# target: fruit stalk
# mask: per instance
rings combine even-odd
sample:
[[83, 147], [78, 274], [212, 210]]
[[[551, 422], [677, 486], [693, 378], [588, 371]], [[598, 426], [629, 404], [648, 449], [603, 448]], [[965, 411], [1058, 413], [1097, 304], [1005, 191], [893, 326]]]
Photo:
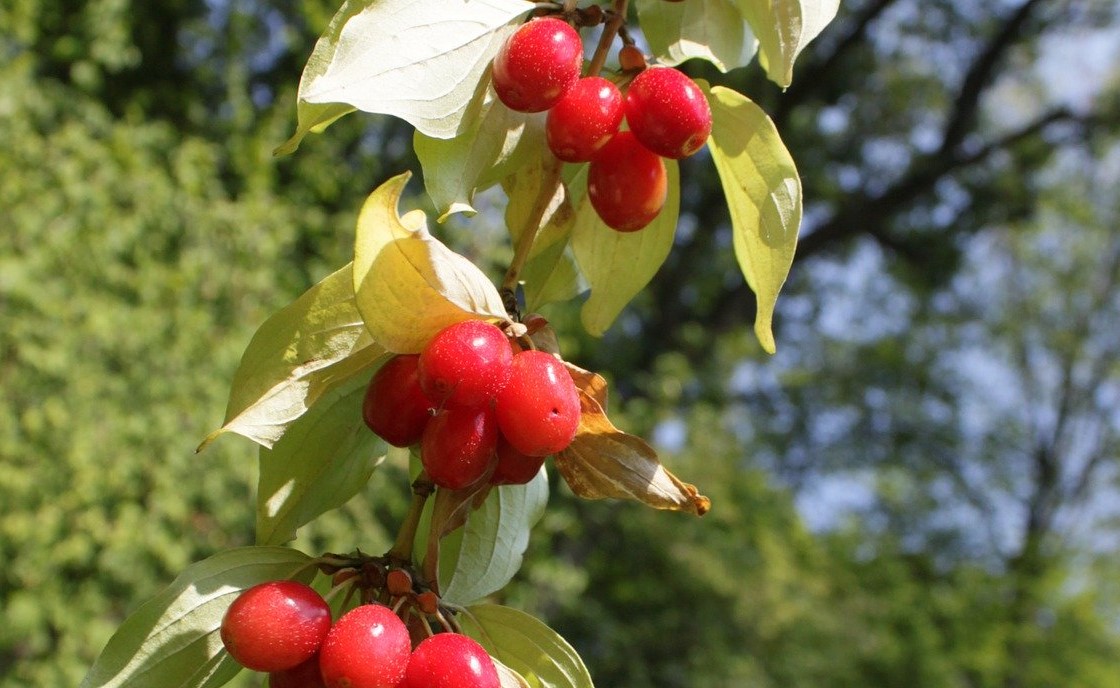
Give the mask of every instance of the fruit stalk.
[[561, 184], [562, 162], [550, 155], [543, 169], [543, 176], [538, 194], [531, 212], [519, 236], [514, 249], [514, 255], [501, 284], [501, 292], [515, 293], [521, 271], [524, 267], [550, 202], [554, 197]]
[[424, 507], [428, 498], [434, 490], [434, 486], [422, 470], [412, 485], [412, 498], [408, 512], [399, 530], [394, 544], [386, 556], [393, 562], [405, 565], [411, 564], [415, 538]]
[[599, 75], [608, 55], [611, 46], [620, 29], [625, 22], [627, 10], [628, 0], [615, 0], [610, 19], [606, 22], [597, 47], [590, 64], [587, 75], [592, 76]]

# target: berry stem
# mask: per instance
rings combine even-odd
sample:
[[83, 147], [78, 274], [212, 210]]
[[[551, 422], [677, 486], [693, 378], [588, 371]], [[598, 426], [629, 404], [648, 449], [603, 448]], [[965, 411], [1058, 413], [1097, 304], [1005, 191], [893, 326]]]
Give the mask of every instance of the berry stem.
[[411, 565], [415, 537], [425, 504], [428, 498], [434, 490], [434, 484], [429, 480], [425, 471], [421, 471], [417, 478], [412, 482], [412, 500], [410, 504], [409, 511], [398, 532], [394, 545], [386, 555], [391, 561], [404, 565]]
[[501, 284], [501, 293], [515, 293], [521, 271], [524, 267], [549, 205], [561, 185], [562, 162], [550, 155], [544, 166], [540, 189], [531, 212], [518, 238], [510, 265]]
[[614, 6], [609, 18], [605, 25], [595, 52], [588, 70], [588, 76], [598, 76], [605, 62], [612, 44], [625, 22], [627, 10], [628, 0], [614, 0]]

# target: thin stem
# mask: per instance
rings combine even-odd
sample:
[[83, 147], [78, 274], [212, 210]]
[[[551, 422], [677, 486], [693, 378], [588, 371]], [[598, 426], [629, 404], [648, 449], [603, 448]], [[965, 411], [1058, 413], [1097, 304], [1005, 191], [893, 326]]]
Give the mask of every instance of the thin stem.
[[550, 156], [543, 169], [543, 176], [536, 200], [517, 241], [512, 259], [501, 285], [501, 291], [515, 292], [521, 271], [526, 263], [545, 214], [561, 183], [561, 175], [562, 163], [554, 157]]
[[602, 69], [615, 38], [626, 19], [628, 0], [615, 0], [613, 10], [609, 19], [604, 26], [603, 32], [589, 67], [588, 76], [597, 76]]
[[424, 507], [427, 500], [434, 488], [426, 473], [423, 470], [412, 484], [412, 499], [408, 513], [399, 530], [394, 544], [387, 555], [390, 560], [407, 564], [411, 563], [415, 538]]

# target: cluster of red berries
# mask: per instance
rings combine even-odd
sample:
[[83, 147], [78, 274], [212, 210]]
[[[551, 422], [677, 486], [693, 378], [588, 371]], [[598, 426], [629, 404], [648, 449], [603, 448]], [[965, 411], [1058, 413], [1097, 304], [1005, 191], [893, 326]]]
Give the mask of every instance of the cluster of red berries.
[[[565, 162], [589, 162], [588, 193], [590, 202], [605, 224], [622, 232], [635, 231], [649, 224], [659, 213], [667, 196], [667, 175], [663, 158], [678, 159], [694, 154], [704, 145], [711, 130], [711, 110], [701, 90], [691, 79], [676, 69], [665, 67], [644, 68], [630, 83], [625, 96], [613, 82], [598, 76], [580, 77], [584, 49], [578, 32], [566, 22], [553, 16], [528, 21], [511, 36], [493, 60], [492, 81], [499, 100], [518, 112], [547, 112], [546, 132], [548, 145], [556, 157]], [[620, 130], [624, 120], [629, 130]]]
[[343, 615], [332, 624], [330, 606], [314, 589], [297, 581], [270, 581], [245, 590], [229, 607], [220, 627], [220, 636], [227, 651], [237, 662], [249, 669], [269, 673], [269, 688], [500, 688], [496, 667], [484, 648], [467, 636], [448, 632], [431, 635], [413, 647], [407, 626], [390, 608], [377, 604], [362, 604]]
[[481, 320], [465, 320], [442, 329], [419, 354], [394, 355], [371, 379], [363, 404], [364, 421], [380, 438], [397, 447], [420, 445], [421, 461], [431, 481], [442, 488], [461, 489], [487, 478], [494, 485], [526, 483], [536, 475], [547, 456], [559, 452], [571, 444], [580, 422], [580, 404], [576, 386], [559, 358], [536, 349], [515, 352], [510, 340], [497, 326]]

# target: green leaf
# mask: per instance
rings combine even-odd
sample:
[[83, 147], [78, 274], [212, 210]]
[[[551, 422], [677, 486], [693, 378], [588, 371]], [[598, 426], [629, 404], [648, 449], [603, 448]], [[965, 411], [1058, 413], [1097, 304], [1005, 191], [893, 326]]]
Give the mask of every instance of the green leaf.
[[434, 0], [366, 0], [346, 3], [322, 40], [330, 41], [321, 58], [301, 82], [300, 102], [315, 105], [344, 104], [366, 112], [394, 115], [404, 119], [426, 135], [437, 138], [455, 137], [472, 101], [483, 92], [489, 63], [507, 37], [517, 28], [517, 21], [534, 8], [532, 3], [521, 0]]
[[505, 321], [507, 317], [500, 295], [484, 274], [468, 260], [450, 250], [429, 233], [423, 212], [416, 210], [400, 218], [397, 208], [402, 191], [410, 176], [407, 172], [391, 179], [372, 193], [363, 206], [357, 222], [353, 284], [358, 308], [372, 337], [378, 344], [395, 353], [418, 353], [435, 334], [448, 325], [471, 318]]
[[[524, 485], [504, 485], [492, 490], [482, 505], [468, 516], [450, 575], [441, 582], [440, 589], [444, 600], [453, 604], [466, 605], [483, 598], [503, 588], [521, 567], [523, 555], [528, 544], [530, 531], [543, 514], [548, 498], [547, 474], [542, 469], [533, 480]], [[441, 569], [447, 555], [445, 551], [441, 556]]]
[[499, 678], [499, 688], [532, 688], [525, 678], [499, 661], [491, 657], [497, 671]]
[[241, 669], [225, 651], [219, 636], [220, 625], [226, 610], [242, 590], [267, 581], [293, 578], [305, 582], [313, 579], [315, 571], [308, 556], [296, 550], [276, 547], [245, 547], [225, 551], [190, 566], [167, 588], [130, 615], [111, 638], [81, 684], [81, 688], [110, 688], [120, 686], [131, 688], [215, 688], [227, 682]]
[[305, 413], [320, 396], [371, 365], [384, 352], [367, 334], [354, 297], [352, 268], [349, 264], [324, 279], [264, 322], [251, 339], [234, 376], [223, 426], [209, 435], [200, 446], [200, 451], [222, 433], [234, 432], [270, 448], [284, 433], [289, 425]]
[[[664, 206], [658, 216], [646, 227], [636, 232], [617, 232], [600, 221], [585, 192], [575, 204], [576, 217], [571, 239], [571, 246], [582, 273], [590, 284], [591, 292], [581, 311], [581, 320], [586, 330], [594, 336], [601, 336], [610, 326], [627, 303], [646, 286], [664, 262], [672, 248], [679, 212], [679, 176], [676, 160], [665, 160], [668, 176], [668, 195]], [[585, 169], [572, 182], [572, 188], [584, 189], [586, 185]]]
[[[526, 262], [520, 273], [520, 281], [523, 285], [527, 312], [533, 312], [548, 303], [567, 300], [579, 294], [583, 287], [578, 269], [568, 245], [576, 217], [565, 185], [560, 184], [550, 199], [541, 220], [541, 224]], [[519, 167], [515, 173], [505, 178], [502, 184], [508, 198], [505, 219], [515, 246], [529, 224], [542, 191], [541, 185], [555, 183], [557, 170], [549, 167], [559, 164], [548, 152], [542, 139], [540, 150], [546, 153]]]
[[748, 284], [757, 296], [757, 311], [754, 330], [763, 348], [772, 354], [776, 349], [772, 329], [772, 319], [777, 297], [792, 264], [802, 213], [801, 183], [792, 158], [782, 142], [774, 124], [761, 108], [739, 93], [723, 87], [714, 87], [707, 92], [714, 120], [709, 145], [730, 210], [735, 255]]
[[760, 62], [770, 79], [782, 87], [788, 87], [792, 81], [793, 64], [802, 51], [834, 18], [841, 0], [736, 0], [740, 10], [751, 26], [760, 43]]
[[362, 416], [362, 406], [368, 379], [364, 374], [325, 394], [271, 449], [261, 448], [257, 503], [256, 541], [260, 545], [279, 545], [293, 538], [298, 528], [325, 512], [343, 505], [364, 487], [376, 466], [384, 460], [385, 444], [365, 426]]
[[471, 607], [459, 618], [465, 634], [475, 639], [496, 659], [522, 676], [532, 688], [592, 688], [593, 684], [590, 675], [578, 654], [561, 636], [540, 621], [523, 612], [504, 606], [485, 604]]
[[662, 0], [641, 0], [637, 5], [640, 24], [651, 49], [660, 62], [667, 65], [678, 65], [693, 57], [707, 60], [724, 72], [747, 64], [758, 50], [758, 43], [734, 0], [689, 0], [685, 2], [666, 2]]
[[517, 151], [524, 147], [519, 145], [523, 138], [533, 138], [536, 144], [543, 146], [543, 120], [541, 116], [512, 111], [495, 98], [491, 98], [483, 107], [480, 116], [470, 119], [463, 132], [450, 139], [433, 138], [417, 131], [414, 136], [414, 148], [422, 166], [426, 189], [440, 215], [439, 221], [443, 222], [450, 214], [458, 212], [474, 214], [473, 199], [475, 192], [497, 182]]

